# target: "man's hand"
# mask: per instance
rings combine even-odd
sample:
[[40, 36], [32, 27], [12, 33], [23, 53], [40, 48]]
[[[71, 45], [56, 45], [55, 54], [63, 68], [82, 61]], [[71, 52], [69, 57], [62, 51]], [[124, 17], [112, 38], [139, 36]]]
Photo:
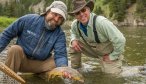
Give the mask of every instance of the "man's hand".
[[63, 76], [64, 78], [68, 78], [71, 79], [72, 77], [70, 73], [66, 71], [62, 71]]
[[103, 61], [107, 62], [108, 63], [112, 63], [114, 61], [110, 60], [109, 55], [108, 56], [107, 54], [103, 56]]
[[73, 47], [75, 51], [79, 52], [82, 51], [81, 47], [83, 47], [79, 42], [78, 40], [73, 40], [72, 43], [72, 47]]

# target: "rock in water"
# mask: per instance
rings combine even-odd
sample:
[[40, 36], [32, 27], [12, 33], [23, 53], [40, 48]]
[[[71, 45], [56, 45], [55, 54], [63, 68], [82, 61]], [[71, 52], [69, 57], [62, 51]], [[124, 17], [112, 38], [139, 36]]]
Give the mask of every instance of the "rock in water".
[[[58, 67], [56, 68], [49, 72], [48, 72], [47, 76], [48, 74], [48, 80], [50, 84], [84, 84], [84, 79], [82, 75], [76, 70], [69, 67]], [[66, 71], [66, 72], [70, 73], [71, 77], [71, 79], [67, 78], [64, 78], [63, 75], [62, 71]]]

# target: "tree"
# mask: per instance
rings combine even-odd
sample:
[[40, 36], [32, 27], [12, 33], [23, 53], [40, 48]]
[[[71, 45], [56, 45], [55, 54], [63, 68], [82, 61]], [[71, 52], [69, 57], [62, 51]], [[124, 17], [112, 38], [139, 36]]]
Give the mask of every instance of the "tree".
[[126, 8], [125, 0], [113, 0], [109, 3], [109, 7], [111, 11], [110, 13], [110, 17], [111, 17], [115, 20], [119, 21], [123, 21], [125, 17], [125, 14], [126, 10], [125, 12]]
[[0, 6], [0, 17], [3, 13], [3, 7], [1, 3]]
[[146, 10], [146, 0], [137, 0], [137, 4], [138, 4], [136, 8], [136, 15], [140, 17], [142, 19], [146, 19], [146, 11], [143, 10]]

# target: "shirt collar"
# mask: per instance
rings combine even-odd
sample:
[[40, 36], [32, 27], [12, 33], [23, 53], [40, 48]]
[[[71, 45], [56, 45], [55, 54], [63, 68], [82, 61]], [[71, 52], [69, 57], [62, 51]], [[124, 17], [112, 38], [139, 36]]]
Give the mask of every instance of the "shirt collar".
[[88, 23], [88, 25], [91, 29], [93, 26], [93, 18], [95, 14], [94, 13], [90, 13], [90, 17]]

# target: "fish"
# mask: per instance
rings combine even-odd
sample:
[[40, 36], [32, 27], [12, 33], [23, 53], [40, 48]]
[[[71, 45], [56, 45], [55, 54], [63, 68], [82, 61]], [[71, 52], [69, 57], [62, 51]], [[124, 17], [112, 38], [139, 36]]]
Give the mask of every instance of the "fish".
[[[76, 70], [70, 67], [58, 67], [54, 69], [47, 73], [47, 78], [49, 83], [53, 84], [54, 81], [54, 83], [55, 84], [57, 84], [55, 82], [58, 81], [56, 82], [61, 81], [64, 82], [61, 84], [65, 83], [63, 84], [84, 84], [84, 78], [81, 73], [80, 73]], [[62, 71], [64, 71], [68, 72], [71, 76], [71, 78], [64, 78]]]

